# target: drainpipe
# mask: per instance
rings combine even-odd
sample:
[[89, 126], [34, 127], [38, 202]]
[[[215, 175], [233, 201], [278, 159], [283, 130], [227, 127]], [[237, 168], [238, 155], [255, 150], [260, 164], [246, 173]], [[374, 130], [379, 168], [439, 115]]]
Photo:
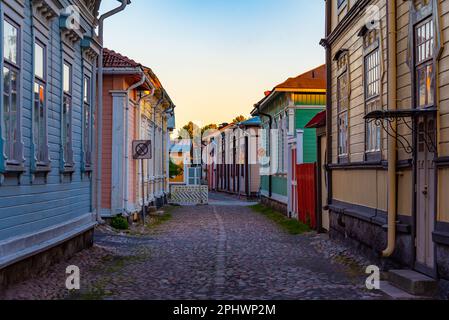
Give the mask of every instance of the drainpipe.
[[[255, 107], [257, 109], [257, 113], [258, 115], [268, 117], [269, 121], [269, 131], [270, 133], [268, 139], [269, 145], [269, 150], [271, 155], [271, 132], [273, 124], [273, 118], [270, 114], [264, 113], [260, 111], [260, 104], [256, 104]], [[273, 192], [272, 188], [273, 184], [273, 177], [271, 173], [270, 171], [269, 179], [269, 197], [272, 198]], [[272, 166], [271, 159], [270, 160], [270, 170], [271, 172], [271, 164]]]
[[154, 108], [153, 117], [153, 180], [154, 178], [153, 187], [153, 195], [155, 199], [153, 200], [156, 200], [156, 156], [155, 158], [156, 152], [156, 132], [157, 128], [156, 119], [156, 114], [157, 110], [163, 102], [165, 98], [165, 90], [160, 91], [162, 92], [161, 97]]
[[[383, 252], [383, 257], [388, 257], [392, 256], [395, 250], [396, 240], [397, 201], [397, 139], [390, 137], [388, 140], [388, 181], [389, 185], [388, 194], [388, 246]], [[392, 110], [397, 110], [397, 62], [397, 51], [396, 16], [396, 0], [387, 1], [388, 21], [388, 87], [388, 108]], [[395, 120], [392, 124], [392, 133], [397, 132], [397, 123]]]
[[[124, 207], [125, 205], [124, 212], [128, 214], [129, 194], [129, 145], [130, 147], [129, 140], [129, 106], [130, 94], [132, 90], [136, 89], [141, 86], [146, 82], [146, 75], [144, 71], [141, 71], [141, 79], [137, 82], [129, 87], [127, 90], [127, 100], [125, 120], [125, 167], [125, 176], [124, 178], [125, 182]], [[152, 90], [154, 93], [154, 88]]]
[[103, 220], [101, 218], [102, 194], [102, 137], [103, 121], [102, 117], [103, 113], [103, 60], [104, 26], [104, 21], [114, 15], [122, 11], [131, 3], [130, 0], [121, 0], [121, 5], [118, 7], [100, 16], [99, 21], [99, 39], [101, 46], [98, 62], [98, 88], [97, 125], [97, 137], [98, 141], [97, 146], [97, 194], [96, 207], [97, 221], [101, 223]]

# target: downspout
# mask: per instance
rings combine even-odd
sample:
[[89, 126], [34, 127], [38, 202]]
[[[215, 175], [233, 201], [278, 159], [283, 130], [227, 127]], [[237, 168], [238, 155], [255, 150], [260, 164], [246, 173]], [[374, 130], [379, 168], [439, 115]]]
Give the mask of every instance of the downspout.
[[[269, 120], [269, 135], [268, 139], [269, 149], [270, 155], [271, 153], [271, 134], [273, 123], [273, 118], [271, 115], [260, 111], [260, 104], [256, 104], [255, 107], [257, 109], [257, 113], [258, 115], [267, 117]], [[272, 198], [273, 192], [273, 176], [271, 173], [271, 169], [272, 163], [270, 158], [270, 165], [269, 184], [269, 197]]]
[[143, 70], [140, 75], [141, 79], [137, 82], [129, 87], [126, 91], [127, 91], [126, 111], [125, 120], [125, 156], [124, 154], [125, 162], [125, 174], [124, 181], [125, 179], [124, 198], [124, 212], [128, 214], [129, 194], [129, 149], [130, 145], [129, 140], [129, 111], [130, 95], [131, 91], [143, 85], [146, 81], [146, 75]]
[[[397, 139], [390, 137], [388, 140], [388, 181], [389, 185], [388, 194], [388, 246], [383, 252], [383, 257], [388, 257], [392, 256], [395, 250], [396, 240], [397, 201]], [[388, 108], [391, 110], [397, 110], [397, 62], [397, 51], [396, 16], [396, 0], [387, 1], [388, 31]], [[391, 123], [392, 135], [397, 131], [397, 120]]]
[[155, 158], [156, 152], [156, 132], [157, 128], [156, 119], [156, 114], [157, 110], [163, 102], [165, 98], [165, 92], [164, 90], [160, 91], [162, 92], [161, 97], [154, 108], [153, 117], [153, 182], [153, 195], [155, 199], [153, 200], [156, 200], [156, 156]]
[[[333, 129], [333, 124], [332, 109], [333, 105], [332, 96], [332, 57], [331, 46], [326, 39], [324, 43], [326, 50], [326, 75], [327, 79], [326, 90], [326, 138], [327, 139], [326, 144], [327, 159], [326, 160], [327, 188], [328, 198], [326, 206], [328, 207], [332, 203], [333, 197], [333, 185], [332, 181], [333, 175], [329, 169], [329, 165], [333, 163], [333, 139], [332, 135]], [[326, 38], [327, 40], [332, 32], [332, 0], [326, 0]]]
[[104, 26], [104, 21], [110, 17], [124, 10], [129, 3], [130, 5], [130, 0], [121, 0], [121, 5], [118, 7], [100, 16], [99, 21], [99, 40], [101, 47], [98, 62], [98, 95], [97, 118], [98, 123], [97, 126], [97, 168], [96, 166], [97, 174], [97, 180], [96, 193], [97, 191], [96, 209], [97, 221], [101, 223], [103, 221], [101, 218], [102, 194], [102, 148], [103, 112], [103, 60]]

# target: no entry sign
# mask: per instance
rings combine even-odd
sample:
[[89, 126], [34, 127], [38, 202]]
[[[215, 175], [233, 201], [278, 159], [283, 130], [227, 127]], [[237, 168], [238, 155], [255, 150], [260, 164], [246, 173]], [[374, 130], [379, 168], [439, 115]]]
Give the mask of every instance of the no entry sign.
[[139, 160], [152, 159], [152, 155], [151, 146], [152, 145], [151, 140], [139, 140], [137, 141], [133, 141], [133, 147], [132, 145], [133, 153], [133, 157], [135, 160]]

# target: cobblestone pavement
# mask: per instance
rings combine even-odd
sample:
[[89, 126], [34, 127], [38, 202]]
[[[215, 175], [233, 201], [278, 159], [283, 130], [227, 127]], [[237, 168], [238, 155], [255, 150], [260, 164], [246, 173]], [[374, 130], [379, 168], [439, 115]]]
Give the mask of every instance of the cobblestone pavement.
[[[278, 300], [321, 299], [384, 299], [382, 294], [365, 289], [365, 276], [361, 270], [332, 257], [320, 250], [323, 239], [313, 234], [298, 236], [289, 235], [263, 216], [255, 213], [242, 202], [237, 205], [218, 205], [178, 208], [172, 213], [173, 218], [150, 233], [141, 236], [120, 234], [102, 230], [96, 232], [96, 245], [92, 249], [83, 251], [68, 262], [58, 264], [45, 273], [12, 288], [0, 296], [4, 299], [145, 299], [158, 300], [181, 299], [191, 300], [202, 299], [271, 299]], [[71, 263], [81, 267], [81, 291], [69, 294], [65, 289], [65, 268]], [[225, 201], [222, 197], [217, 197], [216, 204]]]

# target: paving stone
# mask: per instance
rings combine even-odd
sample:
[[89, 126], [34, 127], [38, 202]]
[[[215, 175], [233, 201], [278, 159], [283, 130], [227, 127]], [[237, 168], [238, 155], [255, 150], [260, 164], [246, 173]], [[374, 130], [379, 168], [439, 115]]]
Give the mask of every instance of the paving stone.
[[[277, 300], [364, 299], [386, 299], [382, 293], [366, 290], [365, 285], [366, 274], [334, 259], [347, 249], [335, 244], [329, 240], [312, 234], [297, 236], [289, 235], [263, 216], [253, 212], [249, 207], [225, 196], [214, 196], [216, 206], [180, 207], [173, 212], [173, 219], [158, 227], [157, 232], [137, 237], [102, 229], [96, 231], [94, 248], [82, 252], [69, 261], [55, 265], [42, 275], [15, 286], [0, 294], [0, 299], [124, 299], [128, 300], [145, 299], [153, 300], [180, 299], [220, 299], [235, 300], [244, 299], [259, 300], [272, 299]], [[82, 287], [80, 292], [70, 293], [65, 289], [65, 269], [69, 264], [80, 266]], [[370, 262], [354, 259], [363, 264]], [[227, 201], [227, 205], [217, 205]]]

